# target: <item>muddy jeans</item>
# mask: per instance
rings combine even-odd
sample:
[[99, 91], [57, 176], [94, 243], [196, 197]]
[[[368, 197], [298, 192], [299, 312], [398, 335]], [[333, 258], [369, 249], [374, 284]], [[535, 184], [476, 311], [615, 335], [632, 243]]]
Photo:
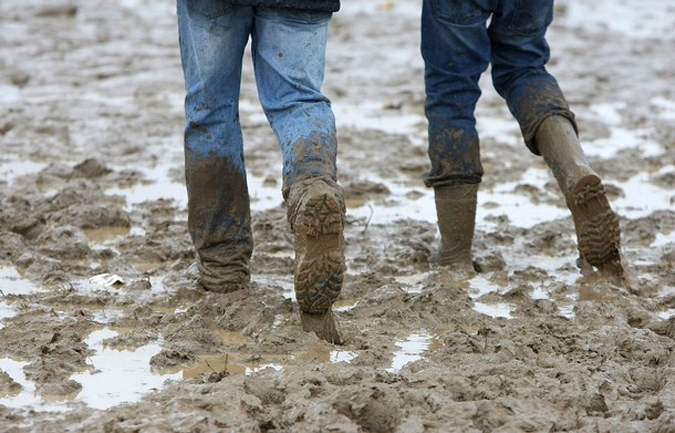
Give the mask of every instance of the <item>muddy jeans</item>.
[[554, 77], [544, 68], [551, 54], [544, 35], [553, 17], [553, 0], [423, 0], [421, 49], [425, 64], [425, 84], [427, 96], [425, 110], [429, 125], [429, 155], [432, 167], [425, 181], [427, 186], [479, 183], [483, 174], [480, 158], [479, 141], [474, 113], [481, 91], [478, 84], [480, 76], [491, 63], [492, 80], [496, 90], [506, 101], [511, 112], [518, 121], [526, 144], [533, 153], [540, 154], [533, 139], [537, 128], [547, 116], [559, 114], [574, 122], [574, 117]]
[[335, 179], [337, 150], [335, 120], [329, 101], [321, 92], [324, 73], [327, 28], [331, 18], [331, 13], [233, 6], [218, 0], [177, 0], [177, 7], [180, 49], [186, 89], [185, 108], [186, 119], [184, 143], [186, 179], [188, 195], [188, 227], [202, 263], [213, 263], [215, 268], [223, 261], [234, 261], [233, 265], [247, 265], [252, 251], [249, 198], [246, 178], [242, 134], [238, 112], [243, 53], [250, 37], [253, 62], [260, 101], [282, 150], [284, 191], [297, 179], [309, 176], [323, 176]]

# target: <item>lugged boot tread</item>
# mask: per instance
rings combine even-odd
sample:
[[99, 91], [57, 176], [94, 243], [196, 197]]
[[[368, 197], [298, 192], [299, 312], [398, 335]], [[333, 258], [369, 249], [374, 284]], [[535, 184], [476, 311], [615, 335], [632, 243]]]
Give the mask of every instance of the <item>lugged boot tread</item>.
[[290, 210], [290, 219], [296, 238], [296, 268], [294, 277], [296, 299], [302, 311], [311, 314], [325, 313], [339, 296], [342, 287], [345, 269], [343, 232], [344, 222], [344, 201], [337, 188], [328, 184], [322, 180], [315, 180], [305, 186], [296, 208]]
[[596, 175], [592, 174], [584, 177], [575, 183], [570, 190], [572, 202], [570, 205], [577, 232], [579, 250], [582, 257], [591, 265], [598, 268], [620, 261], [620, 227], [618, 218], [611, 208], [600, 178]]

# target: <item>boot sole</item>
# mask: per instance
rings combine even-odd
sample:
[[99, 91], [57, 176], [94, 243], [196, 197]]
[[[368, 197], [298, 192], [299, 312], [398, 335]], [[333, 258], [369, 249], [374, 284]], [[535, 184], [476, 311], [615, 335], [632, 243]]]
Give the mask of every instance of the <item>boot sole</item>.
[[596, 175], [591, 174], [584, 177], [572, 187], [571, 192], [574, 203], [571, 209], [576, 228], [578, 240], [578, 246], [582, 259], [586, 260], [589, 264], [597, 268], [604, 268], [620, 262], [620, 230], [619, 219], [612, 209], [606, 196], [605, 190], [600, 178]]
[[295, 222], [296, 236], [296, 242], [305, 242], [296, 251], [302, 251], [296, 259], [295, 286], [296, 299], [302, 311], [306, 313], [315, 314], [323, 313], [330, 309], [333, 303], [339, 295], [342, 287], [345, 268], [343, 230], [343, 209], [338, 199], [330, 192], [326, 191], [309, 198], [300, 211]]

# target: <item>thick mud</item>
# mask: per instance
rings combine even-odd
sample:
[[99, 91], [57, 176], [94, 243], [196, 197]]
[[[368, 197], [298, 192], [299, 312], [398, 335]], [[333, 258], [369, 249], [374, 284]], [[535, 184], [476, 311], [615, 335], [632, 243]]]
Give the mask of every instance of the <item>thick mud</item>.
[[346, 342], [341, 346], [330, 345], [303, 331], [293, 293], [293, 243], [282, 203], [280, 153], [258, 103], [248, 53], [241, 105], [251, 191], [254, 246], [251, 289], [223, 295], [196, 289], [195, 254], [187, 230], [182, 144], [182, 82], [173, 3], [169, 0], [66, 1], [53, 3], [34, 0], [0, 4], [0, 432], [145, 432], [508, 432], [512, 431], [675, 432], [675, 192], [675, 83], [668, 53], [675, 52], [675, 8], [657, 0], [650, 11], [639, 1], [572, 0], [560, 4], [549, 36], [554, 58], [550, 64], [577, 115], [582, 142], [620, 217], [623, 253], [638, 283], [635, 291], [582, 276], [576, 265], [577, 249], [572, 220], [550, 171], [523, 144], [518, 127], [485, 75], [478, 115], [485, 177], [480, 189], [474, 251], [481, 273], [470, 280], [458, 281], [429, 263], [439, 241], [432, 195], [421, 180], [428, 169], [423, 111], [422, 63], [419, 54], [419, 1], [372, 2], [348, 0], [332, 22], [325, 90], [333, 102], [339, 129], [338, 176], [347, 196], [346, 275], [336, 310]]

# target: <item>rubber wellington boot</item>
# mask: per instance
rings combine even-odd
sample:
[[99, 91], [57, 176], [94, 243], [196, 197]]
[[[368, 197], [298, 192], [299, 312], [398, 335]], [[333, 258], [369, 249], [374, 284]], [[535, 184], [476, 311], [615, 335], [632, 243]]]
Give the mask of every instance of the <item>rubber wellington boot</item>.
[[294, 234], [295, 260], [294, 285], [296, 297], [299, 306], [302, 326], [305, 331], [314, 331], [319, 338], [335, 344], [343, 344], [339, 325], [332, 312], [332, 305], [339, 295], [342, 287], [345, 265], [343, 232], [345, 216], [345, 206], [342, 190], [335, 182], [322, 178], [309, 178], [295, 182], [291, 187], [288, 198], [288, 219]]
[[472, 259], [471, 250], [474, 233], [477, 203], [478, 184], [466, 184], [462, 185], [453, 185], [434, 187], [436, 209], [441, 239], [440, 245], [437, 253], [433, 260], [438, 265], [449, 267], [461, 278], [470, 278], [476, 274]]
[[623, 277], [624, 271], [620, 249], [620, 232], [619, 219], [612, 209], [606, 195], [605, 189], [599, 176], [590, 166], [581, 147], [575, 130], [570, 121], [563, 117], [554, 115], [546, 118], [537, 131], [535, 139], [541, 154], [553, 173], [565, 197], [567, 205], [571, 212], [575, 226], [580, 256], [579, 266], [582, 270], [589, 265], [604, 273], [619, 277]]

